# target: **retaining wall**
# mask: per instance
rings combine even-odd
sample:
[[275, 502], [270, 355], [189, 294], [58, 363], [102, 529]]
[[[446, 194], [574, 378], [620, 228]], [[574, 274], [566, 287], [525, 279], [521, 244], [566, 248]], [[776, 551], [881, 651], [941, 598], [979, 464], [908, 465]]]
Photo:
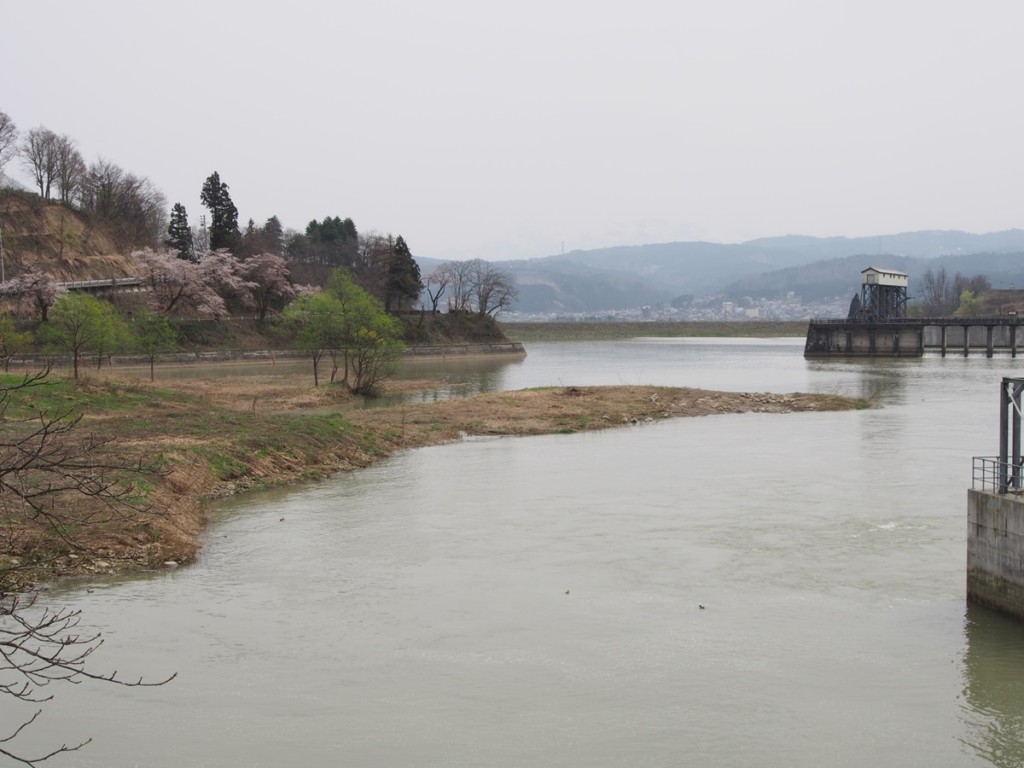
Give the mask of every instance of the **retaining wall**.
[[968, 493], [967, 572], [967, 599], [1024, 619], [1024, 497], [1011, 493], [1001, 495], [993, 492], [970, 489]]

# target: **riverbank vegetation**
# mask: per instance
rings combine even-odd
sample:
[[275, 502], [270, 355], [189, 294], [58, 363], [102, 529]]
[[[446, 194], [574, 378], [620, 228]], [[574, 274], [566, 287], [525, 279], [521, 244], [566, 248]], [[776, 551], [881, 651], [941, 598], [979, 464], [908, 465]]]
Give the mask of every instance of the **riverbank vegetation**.
[[[93, 526], [99, 499], [72, 493], [74, 503], [62, 500], [59, 524], [47, 526], [48, 517], [32, 517], [32, 525], [13, 524], [19, 507], [5, 496], [7, 525], [0, 555], [0, 587], [71, 575], [164, 567], [165, 562], [188, 563], [196, 556], [208, 500], [242, 491], [323, 477], [332, 473], [363, 467], [402, 450], [453, 441], [467, 435], [525, 435], [572, 432], [642, 424], [668, 418], [722, 413], [844, 409], [864, 406], [863, 402], [835, 396], [722, 393], [667, 387], [565, 387], [490, 394], [438, 402], [397, 404], [366, 409], [347, 387], [328, 384], [317, 388], [290, 375], [231, 375], [212, 380], [185, 379], [158, 385], [117, 372], [75, 380], [47, 377], [26, 388], [18, 388], [22, 378], [9, 374], [0, 381], [10, 396], [7, 435], [30, 429], [40, 415], [71, 426], [56, 441], [79, 454], [85, 449], [130, 486], [131, 505]], [[135, 474], [125, 479], [129, 465]]]

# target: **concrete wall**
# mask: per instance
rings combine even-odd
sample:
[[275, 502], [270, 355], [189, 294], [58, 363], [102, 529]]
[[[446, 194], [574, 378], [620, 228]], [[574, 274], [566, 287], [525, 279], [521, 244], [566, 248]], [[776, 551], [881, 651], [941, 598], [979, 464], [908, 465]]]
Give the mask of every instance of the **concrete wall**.
[[817, 324], [813, 323], [809, 324], [807, 342], [805, 346], [805, 356], [868, 356], [875, 355], [889, 357], [897, 356], [918, 357], [921, 353], [923, 328], [915, 326], [896, 327], [891, 325], [874, 327], [857, 324], [846, 325], [838, 324]]
[[1024, 497], [1013, 494], [999, 495], [991, 491], [968, 490], [967, 575], [967, 598], [1024, 619]]

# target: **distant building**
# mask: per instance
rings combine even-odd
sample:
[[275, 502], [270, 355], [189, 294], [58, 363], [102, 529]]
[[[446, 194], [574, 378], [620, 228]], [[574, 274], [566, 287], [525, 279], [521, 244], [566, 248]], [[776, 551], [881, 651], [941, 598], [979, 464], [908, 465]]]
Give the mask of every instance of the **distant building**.
[[862, 283], [860, 295], [853, 298], [848, 319], [868, 322], [906, 318], [907, 293], [909, 278], [906, 273], [892, 269], [869, 267], [862, 271]]

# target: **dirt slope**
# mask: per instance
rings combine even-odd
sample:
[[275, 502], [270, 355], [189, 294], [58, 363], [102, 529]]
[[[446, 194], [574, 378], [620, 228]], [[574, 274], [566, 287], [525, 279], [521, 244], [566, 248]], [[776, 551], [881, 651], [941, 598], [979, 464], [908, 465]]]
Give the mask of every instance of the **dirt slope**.
[[45, 201], [35, 194], [9, 190], [0, 190], [0, 226], [2, 230], [5, 277], [9, 279], [31, 269], [42, 271], [59, 281], [121, 277], [131, 274], [131, 267], [126, 253], [120, 250], [104, 226], [90, 222], [76, 211], [52, 201]]

